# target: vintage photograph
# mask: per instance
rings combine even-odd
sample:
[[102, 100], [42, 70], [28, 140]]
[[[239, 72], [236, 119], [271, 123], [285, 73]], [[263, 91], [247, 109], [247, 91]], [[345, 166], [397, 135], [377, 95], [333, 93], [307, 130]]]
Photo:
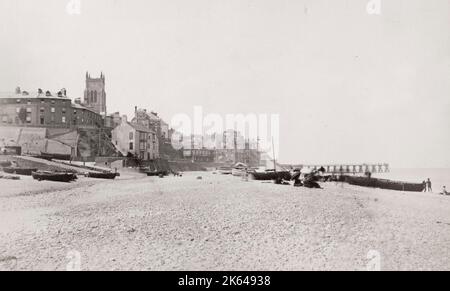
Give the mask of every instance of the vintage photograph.
[[[0, 0], [0, 271], [174, 271], [187, 272], [176, 281], [177, 286], [269, 286], [274, 279], [259, 272], [288, 271], [450, 271], [450, 0], [173, 0]], [[193, 271], [255, 272], [255, 276], [206, 278], [188, 276]]]

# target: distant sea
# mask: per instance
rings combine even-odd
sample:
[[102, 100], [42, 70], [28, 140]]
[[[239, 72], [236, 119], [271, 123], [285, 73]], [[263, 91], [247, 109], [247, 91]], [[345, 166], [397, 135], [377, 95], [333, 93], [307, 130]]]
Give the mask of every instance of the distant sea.
[[440, 192], [445, 184], [448, 191], [450, 188], [450, 168], [423, 169], [413, 168], [406, 169], [396, 168], [392, 168], [389, 173], [374, 173], [372, 176], [376, 178], [380, 178], [408, 182], [412, 182], [419, 183], [429, 178], [431, 179], [432, 184], [433, 192]]

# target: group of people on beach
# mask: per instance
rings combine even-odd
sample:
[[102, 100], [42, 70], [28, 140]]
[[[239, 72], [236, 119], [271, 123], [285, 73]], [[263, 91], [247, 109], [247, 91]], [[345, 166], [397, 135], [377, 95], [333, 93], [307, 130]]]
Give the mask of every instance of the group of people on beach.
[[427, 180], [422, 182], [423, 188], [424, 189], [423, 192], [432, 192], [432, 183], [429, 177]]
[[[424, 192], [432, 192], [432, 183], [429, 177], [427, 180], [422, 182], [424, 190]], [[443, 189], [441, 193], [439, 194], [444, 195], [450, 195], [450, 191], [449, 193], [446, 189], [446, 186], [443, 186]]]

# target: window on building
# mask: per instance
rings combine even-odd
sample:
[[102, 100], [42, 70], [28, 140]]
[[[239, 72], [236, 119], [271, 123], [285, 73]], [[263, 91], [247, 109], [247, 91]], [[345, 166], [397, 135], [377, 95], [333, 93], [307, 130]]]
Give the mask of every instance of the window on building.
[[51, 107], [51, 113], [55, 113], [56, 109], [55, 111], [55, 107]]
[[66, 112], [66, 108], [62, 108], [62, 113], [65, 114]]
[[134, 149], [133, 142], [130, 142], [129, 145], [129, 150], [133, 150]]
[[42, 116], [40, 116], [40, 124], [43, 125], [44, 125], [45, 121], [44, 117]]
[[31, 105], [31, 100], [27, 100], [27, 105]]
[[55, 104], [55, 100], [51, 100], [51, 103], [54, 104]]
[[45, 103], [45, 99], [41, 99], [41, 103], [44, 104]]
[[16, 101], [17, 103], [21, 103], [21, 99], [17, 99]]
[[17, 114], [20, 113], [20, 108], [18, 107], [17, 106], [16, 111]]
[[7, 123], [8, 119], [8, 117], [7, 116], [3, 116], [2, 118], [2, 122], [5, 123]]
[[132, 140], [133, 140], [134, 136], [133, 132], [130, 132], [129, 135], [129, 139]]
[[32, 111], [32, 109], [31, 108], [27, 108], [26, 111], [27, 113], [31, 113]]
[[64, 115], [62, 118], [62, 123], [66, 123], [66, 118]]
[[53, 124], [55, 120], [55, 116], [53, 115], [51, 115], [51, 121]]
[[27, 116], [26, 118], [26, 122], [29, 123], [31, 123], [31, 116]]
[[44, 113], [45, 112], [45, 108], [43, 107], [41, 107], [40, 110], [41, 113]]

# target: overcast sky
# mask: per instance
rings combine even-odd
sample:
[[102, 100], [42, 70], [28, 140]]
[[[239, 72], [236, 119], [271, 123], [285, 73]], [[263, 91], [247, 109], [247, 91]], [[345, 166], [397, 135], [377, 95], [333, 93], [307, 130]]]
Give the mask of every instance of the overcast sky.
[[27, 90], [46, 89], [55, 90], [65, 87], [72, 98], [83, 96], [85, 71], [94, 76], [106, 73], [108, 112], [120, 111], [130, 115], [135, 105], [157, 111], [169, 121], [175, 113], [193, 114], [193, 105], [202, 105], [205, 113], [274, 113], [280, 115], [281, 129], [281, 162], [327, 163], [342, 162], [389, 162], [394, 167], [450, 167], [450, 0], [382, 0], [381, 15], [369, 15], [366, 10], [367, 0], [161, 0], [81, 0], [81, 15], [69, 15], [66, 11], [67, 0], [0, 0], [0, 91], [12, 91], [18, 85]]

